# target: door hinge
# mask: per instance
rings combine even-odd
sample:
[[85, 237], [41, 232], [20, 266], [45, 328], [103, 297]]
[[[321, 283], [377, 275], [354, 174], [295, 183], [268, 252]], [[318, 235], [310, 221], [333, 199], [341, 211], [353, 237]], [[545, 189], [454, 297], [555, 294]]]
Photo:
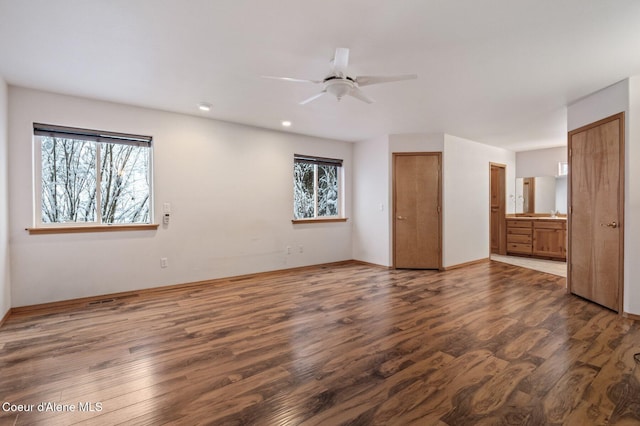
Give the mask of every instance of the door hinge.
[[437, 206], [437, 212], [440, 213], [441, 213], [441, 206]]

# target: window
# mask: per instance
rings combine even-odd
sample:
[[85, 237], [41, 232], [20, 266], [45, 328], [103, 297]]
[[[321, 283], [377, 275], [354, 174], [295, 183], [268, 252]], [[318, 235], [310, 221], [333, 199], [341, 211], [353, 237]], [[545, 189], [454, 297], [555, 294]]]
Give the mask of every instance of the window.
[[567, 176], [568, 174], [568, 163], [566, 162], [559, 162], [558, 165], [558, 176]]
[[340, 217], [340, 174], [343, 160], [308, 156], [294, 154], [294, 174], [293, 178], [294, 194], [294, 219], [306, 219]]
[[152, 137], [89, 130], [34, 123], [35, 183], [34, 197], [35, 203], [34, 221], [36, 226], [71, 224], [79, 225], [146, 224], [151, 222], [151, 143]]

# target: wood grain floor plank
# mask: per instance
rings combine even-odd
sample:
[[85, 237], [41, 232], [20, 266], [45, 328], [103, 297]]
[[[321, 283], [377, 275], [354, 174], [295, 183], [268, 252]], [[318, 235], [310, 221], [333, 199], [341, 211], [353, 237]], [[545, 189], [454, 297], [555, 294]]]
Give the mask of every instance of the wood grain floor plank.
[[637, 323], [577, 297], [566, 294], [564, 278], [497, 262], [487, 262], [449, 271], [392, 270], [354, 263], [241, 277], [162, 291], [136, 294], [93, 305], [68, 305], [62, 310], [30, 311], [9, 318], [0, 330], [0, 400], [23, 404], [47, 401], [63, 404], [102, 403], [101, 412], [0, 412], [0, 424], [43, 425], [73, 424], [184, 425], [208, 424], [231, 425], [447, 425], [640, 424], [640, 366], [632, 356], [640, 351], [640, 328]]
[[596, 368], [588, 365], [574, 366], [566, 373], [559, 380], [545, 397], [543, 404], [546, 419], [552, 423], [564, 423], [571, 412], [578, 404], [583, 396], [584, 392], [598, 372]]

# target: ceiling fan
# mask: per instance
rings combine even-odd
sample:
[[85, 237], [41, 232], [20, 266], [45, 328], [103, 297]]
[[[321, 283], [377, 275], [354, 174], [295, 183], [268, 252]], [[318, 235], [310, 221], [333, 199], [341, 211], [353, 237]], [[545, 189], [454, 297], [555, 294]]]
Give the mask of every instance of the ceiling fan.
[[322, 84], [322, 90], [317, 94], [300, 102], [300, 105], [304, 105], [313, 101], [328, 93], [334, 95], [339, 102], [345, 95], [351, 96], [362, 101], [370, 104], [375, 101], [364, 94], [360, 87], [376, 84], [392, 82], [418, 78], [416, 74], [412, 74], [389, 76], [360, 76], [352, 77], [347, 74], [347, 69], [349, 57], [349, 48], [337, 48], [333, 59], [331, 62], [331, 73], [322, 80], [312, 80], [283, 77], [264, 76], [268, 78], [296, 82], [300, 82], [318, 84]]

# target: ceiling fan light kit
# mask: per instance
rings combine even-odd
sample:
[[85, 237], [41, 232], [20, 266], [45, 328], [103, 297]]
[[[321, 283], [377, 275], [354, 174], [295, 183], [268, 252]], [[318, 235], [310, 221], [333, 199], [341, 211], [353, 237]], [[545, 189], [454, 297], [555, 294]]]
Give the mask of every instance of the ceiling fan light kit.
[[345, 95], [349, 94], [354, 87], [354, 83], [347, 79], [346, 78], [342, 79], [335, 78], [325, 82], [325, 86], [324, 91], [328, 92], [336, 97], [338, 101]]
[[300, 102], [300, 105], [304, 105], [317, 99], [328, 93], [332, 95], [339, 101], [345, 96], [350, 96], [369, 104], [373, 103], [374, 100], [365, 95], [359, 87], [363, 86], [413, 79], [417, 78], [417, 74], [410, 74], [390, 76], [363, 76], [351, 77], [346, 74], [349, 56], [349, 48], [337, 48], [332, 63], [331, 74], [326, 77], [322, 81], [301, 79], [286, 77], [266, 77], [285, 81], [311, 83], [324, 85], [322, 90], [311, 97]]

